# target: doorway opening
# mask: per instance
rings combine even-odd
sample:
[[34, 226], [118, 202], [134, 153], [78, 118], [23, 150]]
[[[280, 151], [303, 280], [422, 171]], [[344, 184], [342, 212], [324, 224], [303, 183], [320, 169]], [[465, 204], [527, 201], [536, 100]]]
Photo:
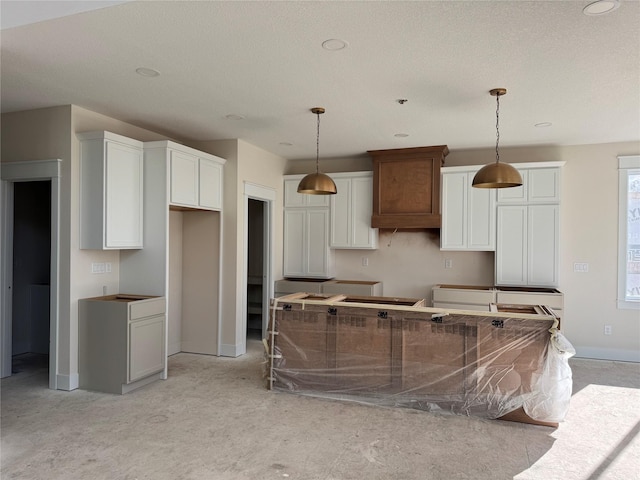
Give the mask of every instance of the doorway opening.
[[247, 290], [246, 295], [247, 301], [246, 312], [247, 339], [261, 339], [265, 321], [263, 317], [265, 307], [264, 303], [265, 299], [264, 291], [265, 269], [265, 216], [266, 202], [256, 199], [248, 198], [247, 233]]
[[242, 323], [238, 332], [244, 333], [240, 350], [245, 353], [249, 339], [254, 346], [259, 344], [258, 340], [266, 337], [270, 307], [269, 303], [273, 293], [273, 239], [274, 231], [273, 222], [274, 216], [273, 211], [276, 198], [276, 191], [272, 188], [244, 182], [244, 218], [243, 259], [242, 314], [239, 318]]
[[48, 378], [50, 334], [50, 289], [51, 267], [51, 180], [43, 181], [15, 182], [14, 186], [13, 221], [12, 307], [11, 370], [12, 375], [45, 373], [44, 378]]
[[[18, 355], [35, 353], [41, 357], [34, 362], [39, 365], [48, 358], [48, 368], [42, 364], [42, 373], [48, 372], [49, 389], [72, 390], [77, 387], [77, 375], [58, 375], [58, 347], [60, 276], [60, 159], [17, 162], [6, 162], [1, 164], [0, 203], [0, 256], [0, 378], [12, 376], [12, 370], [24, 369], [26, 364]], [[16, 365], [12, 365], [15, 355]], [[14, 337], [14, 327], [17, 331]]]

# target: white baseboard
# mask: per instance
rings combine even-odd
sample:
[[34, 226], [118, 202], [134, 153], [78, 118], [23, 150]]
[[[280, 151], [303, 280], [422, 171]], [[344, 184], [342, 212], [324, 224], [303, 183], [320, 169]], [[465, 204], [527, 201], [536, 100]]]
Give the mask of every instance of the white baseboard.
[[222, 344], [221, 347], [220, 356], [233, 357], [237, 357], [242, 355], [246, 353], [246, 344]]
[[57, 389], [60, 390], [71, 391], [79, 388], [79, 374], [75, 373], [75, 374], [66, 375], [58, 374], [56, 378], [57, 382]]
[[582, 347], [576, 346], [576, 357], [581, 358], [586, 358], [603, 360], [633, 362], [640, 362], [640, 350], [631, 350], [611, 349], [587, 347]]

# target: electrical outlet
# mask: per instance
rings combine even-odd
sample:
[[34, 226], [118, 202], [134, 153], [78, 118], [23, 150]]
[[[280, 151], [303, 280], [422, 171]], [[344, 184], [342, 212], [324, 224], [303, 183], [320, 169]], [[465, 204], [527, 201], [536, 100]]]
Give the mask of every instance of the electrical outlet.
[[589, 264], [587, 263], [574, 263], [574, 269], [573, 267], [574, 272], [581, 273], [587, 273], [589, 270]]
[[604, 335], [612, 335], [612, 326], [610, 325], [605, 325], [604, 328]]
[[445, 259], [445, 268], [449, 269], [452, 268], [452, 260], [450, 259]]
[[362, 257], [362, 266], [368, 266], [369, 264], [369, 262], [368, 257]]
[[110, 262], [106, 262], [108, 263], [105, 263], [105, 272], [107, 273], [111, 273], [112, 271], [112, 266]]

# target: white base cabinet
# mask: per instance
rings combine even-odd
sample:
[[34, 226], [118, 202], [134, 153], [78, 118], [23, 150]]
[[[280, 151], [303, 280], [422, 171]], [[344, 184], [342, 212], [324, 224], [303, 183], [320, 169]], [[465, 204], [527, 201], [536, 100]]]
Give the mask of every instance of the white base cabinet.
[[563, 293], [553, 288], [502, 287], [457, 285], [435, 285], [432, 289], [432, 304], [434, 308], [486, 311], [490, 311], [490, 304], [507, 305], [543, 305], [552, 309], [561, 318], [563, 314]]
[[165, 366], [166, 352], [165, 348], [166, 312], [164, 297], [138, 297], [126, 295], [111, 295], [109, 296], [82, 299], [78, 301], [79, 317], [79, 388], [110, 393], [124, 394], [160, 378]]
[[80, 145], [80, 248], [105, 250], [118, 249], [143, 249], [143, 143], [139, 141], [104, 131], [77, 133]]

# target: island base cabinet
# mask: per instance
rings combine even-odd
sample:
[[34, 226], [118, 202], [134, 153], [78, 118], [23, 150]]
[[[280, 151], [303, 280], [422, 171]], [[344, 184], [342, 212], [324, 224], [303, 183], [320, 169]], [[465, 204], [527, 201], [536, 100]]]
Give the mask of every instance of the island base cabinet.
[[408, 304], [392, 298], [352, 297], [337, 295], [329, 297], [299, 293], [282, 297], [274, 301], [268, 345], [270, 361], [268, 379], [270, 388], [327, 398], [346, 399], [381, 406], [400, 406], [425, 410], [441, 410], [493, 419], [515, 414], [507, 419], [557, 427], [556, 417], [532, 418], [518, 410], [552, 401], [568, 403], [569, 398], [550, 398], [544, 387], [547, 383], [559, 381], [546, 370], [548, 356], [558, 354], [550, 349], [551, 331], [558, 319], [550, 310], [535, 314], [456, 311], [444, 311]]

